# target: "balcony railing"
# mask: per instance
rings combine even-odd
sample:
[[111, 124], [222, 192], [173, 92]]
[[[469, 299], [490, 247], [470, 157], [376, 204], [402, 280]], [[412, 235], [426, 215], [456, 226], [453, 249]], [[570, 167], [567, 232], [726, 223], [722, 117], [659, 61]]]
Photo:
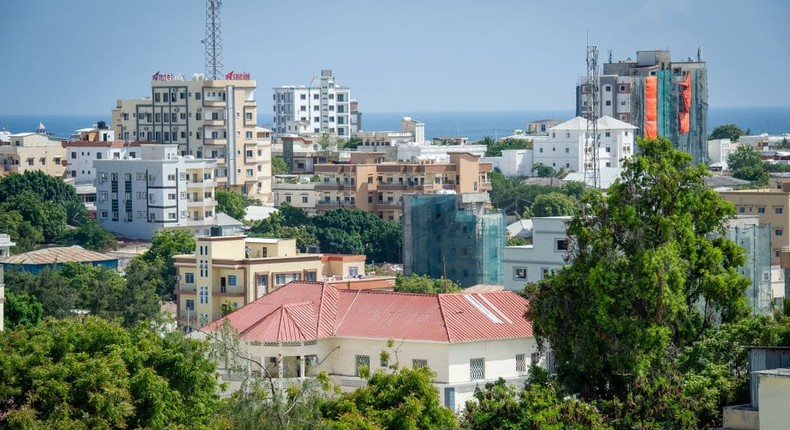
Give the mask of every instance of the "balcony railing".
[[196, 294], [196, 286], [194, 285], [193, 285], [182, 284], [178, 285], [175, 291], [176, 296], [177, 295], [182, 294]]

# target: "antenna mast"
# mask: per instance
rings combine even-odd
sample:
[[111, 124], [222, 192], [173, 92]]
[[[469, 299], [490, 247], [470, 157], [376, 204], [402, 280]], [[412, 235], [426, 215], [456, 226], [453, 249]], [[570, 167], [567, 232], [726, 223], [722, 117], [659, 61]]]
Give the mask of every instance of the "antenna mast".
[[597, 121], [599, 116], [600, 90], [599, 86], [598, 57], [598, 51], [597, 46], [588, 45], [586, 60], [587, 65], [586, 88], [584, 88], [586, 107], [587, 130], [585, 138], [584, 163], [584, 173], [585, 183], [596, 188], [600, 189], [601, 185], [600, 180], [600, 165], [599, 161], [600, 139], [598, 134]]
[[215, 80], [223, 76], [222, 70], [223, 66], [221, 57], [222, 51], [220, 8], [223, 0], [206, 0], [206, 28], [205, 39], [202, 41], [205, 46], [205, 69], [206, 79]]

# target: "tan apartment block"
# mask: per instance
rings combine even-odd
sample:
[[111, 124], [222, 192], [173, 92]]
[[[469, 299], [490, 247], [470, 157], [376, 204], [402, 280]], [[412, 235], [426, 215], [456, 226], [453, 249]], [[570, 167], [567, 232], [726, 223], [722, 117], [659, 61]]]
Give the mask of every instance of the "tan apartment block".
[[459, 193], [490, 191], [491, 187], [488, 175], [492, 169], [491, 163], [480, 163], [478, 156], [465, 152], [449, 153], [449, 161], [428, 159], [413, 163], [384, 162], [384, 153], [374, 152], [353, 152], [349, 164], [324, 164], [315, 166], [315, 170], [320, 179], [315, 188], [318, 195], [316, 211], [320, 213], [340, 207], [356, 208], [373, 213], [385, 220], [401, 220], [401, 202], [403, 194], [410, 193], [427, 194], [452, 191]]
[[772, 264], [779, 264], [782, 247], [790, 245], [790, 232], [788, 228], [790, 224], [790, 184], [786, 184], [784, 189], [770, 189], [740, 190], [728, 191], [719, 193], [724, 199], [731, 202], [735, 205], [737, 215], [755, 215], [759, 217], [760, 224], [771, 224], [771, 250]]
[[167, 144], [178, 144], [180, 154], [217, 160], [217, 170], [215, 175], [218, 185], [241, 192], [267, 202], [271, 201], [271, 131], [257, 128], [257, 105], [253, 95], [257, 84], [246, 74], [228, 74], [225, 80], [208, 80], [197, 74], [190, 80], [185, 80], [183, 76], [156, 73], [151, 80], [151, 96], [139, 99], [119, 100], [112, 112], [112, 126], [118, 139], [129, 141], [154, 141]]
[[11, 134], [7, 142], [0, 140], [0, 161], [3, 171], [9, 173], [23, 173], [27, 171], [41, 171], [52, 176], [63, 178], [66, 170], [64, 161], [66, 152], [64, 141], [51, 137], [47, 134], [30, 132], [24, 133]]
[[340, 281], [360, 278], [364, 273], [365, 255], [315, 254], [298, 254], [295, 239], [254, 238], [242, 236], [207, 236], [196, 238], [196, 250], [194, 254], [176, 255], [174, 261], [178, 277], [177, 298], [177, 312], [179, 323], [192, 329], [202, 326], [271, 292], [291, 281]]

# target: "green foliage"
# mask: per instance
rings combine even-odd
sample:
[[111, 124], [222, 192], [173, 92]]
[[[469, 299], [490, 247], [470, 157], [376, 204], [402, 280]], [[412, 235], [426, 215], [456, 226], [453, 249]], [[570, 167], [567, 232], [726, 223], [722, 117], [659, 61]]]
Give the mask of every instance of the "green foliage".
[[127, 331], [116, 323], [88, 316], [84, 321], [49, 319], [32, 329], [17, 328], [0, 334], [0, 396], [4, 401], [0, 408], [0, 414], [9, 428], [207, 428], [218, 404], [213, 364], [205, 359], [206, 346], [174, 333], [163, 336], [141, 325]]
[[68, 225], [75, 226], [81, 226], [91, 221], [86, 208], [85, 205], [78, 201], [68, 201], [63, 203], [63, 208], [66, 214], [66, 221]]
[[761, 184], [767, 184], [768, 176], [766, 172], [765, 164], [762, 160], [760, 154], [750, 146], [744, 145], [740, 146], [728, 156], [728, 165], [734, 177], [740, 179], [747, 180]]
[[494, 142], [487, 146], [485, 157], [494, 157], [501, 156], [503, 150], [533, 149], [533, 144], [532, 140], [518, 139], [512, 138], [508, 138], [501, 141]]
[[52, 202], [59, 204], [63, 204], [67, 202], [75, 202], [79, 203], [79, 199], [76, 193], [76, 189], [62, 180], [46, 174], [41, 171], [27, 171], [22, 174], [12, 173], [6, 176], [0, 177], [0, 203], [8, 201], [11, 197], [20, 195], [27, 191], [34, 193], [40, 201]]
[[282, 157], [278, 156], [273, 156], [271, 161], [272, 171], [272, 175], [283, 174], [288, 173], [288, 167], [286, 163]]
[[[0, 210], [0, 231], [9, 235], [12, 241], [16, 244], [10, 251], [14, 254], [18, 254], [34, 250], [39, 242], [43, 242], [43, 234], [40, 228], [34, 226], [28, 221], [23, 219], [22, 215], [16, 211], [4, 211]], [[0, 208], [4, 205], [0, 203]]]
[[717, 313], [724, 322], [736, 321], [748, 312], [744, 291], [749, 281], [736, 270], [745, 260], [742, 248], [721, 236], [723, 222], [735, 214], [734, 207], [705, 186], [701, 179], [708, 174], [704, 166], [695, 166], [688, 154], [674, 150], [668, 139], [639, 141], [642, 154], [626, 161], [624, 173], [605, 196], [594, 190], [583, 197], [583, 215], [577, 215], [569, 225], [573, 262], [567, 268], [527, 288], [526, 293], [531, 303], [527, 313], [539, 338], [550, 343], [556, 354], [559, 379], [564, 386], [584, 399], [614, 398], [627, 403], [630, 390], [638, 384], [645, 388], [644, 396], [654, 403], [663, 401], [659, 394], [671, 394], [656, 387], [667, 386], [662, 364], [673, 357], [672, 353], [694, 343], [712, 324]]
[[507, 246], [518, 246], [529, 245], [531, 244], [531, 240], [527, 238], [521, 237], [508, 237], [507, 242]]
[[715, 128], [709, 137], [709, 140], [718, 139], [722, 139], [727, 138], [732, 141], [736, 141], [741, 136], [745, 134], [743, 130], [737, 126], [733, 124], [725, 124], [727, 125], [722, 125]]
[[237, 220], [244, 220], [246, 213], [246, 207], [249, 205], [244, 196], [231, 190], [215, 189], [215, 197], [217, 202], [216, 209], [217, 212], [221, 212]]
[[553, 167], [549, 166], [543, 164], [538, 162], [534, 164], [533, 169], [534, 174], [539, 177], [552, 177], [557, 175], [557, 171]]
[[86, 249], [98, 251], [102, 251], [111, 248], [117, 244], [115, 237], [108, 231], [102, 227], [98, 221], [92, 220], [86, 220], [80, 226], [75, 229], [68, 229], [62, 232], [56, 239], [56, 243], [66, 246], [79, 245]]
[[359, 146], [363, 144], [363, 139], [357, 136], [352, 136], [347, 140], [345, 144], [345, 148], [350, 149], [355, 149]]
[[154, 280], [148, 277], [150, 267], [139, 266], [138, 268], [147, 273], [137, 278], [141, 279], [147, 279], [157, 286], [157, 294], [161, 297], [166, 299], [172, 297], [176, 284], [175, 278], [176, 274], [174, 263], [173, 256], [183, 254], [190, 254], [194, 253], [196, 245], [191, 232], [187, 229], [165, 229], [157, 231], [152, 238], [152, 245], [142, 256], [145, 261], [160, 270], [160, 280]]
[[530, 218], [534, 215], [531, 207], [538, 197], [545, 194], [554, 193], [566, 195], [578, 201], [587, 189], [584, 183], [574, 181], [568, 182], [560, 186], [536, 185], [522, 184], [520, 177], [506, 177], [493, 171], [490, 175], [492, 187], [490, 194], [492, 204], [496, 207], [503, 210], [509, 215], [517, 215], [523, 218]]
[[26, 272], [6, 271], [6, 283], [8, 290], [16, 294], [28, 294], [42, 304], [44, 316], [63, 317], [71, 315], [74, 309], [88, 310], [91, 314], [105, 318], [121, 320], [125, 326], [130, 327], [141, 321], [155, 319], [159, 313], [159, 300], [153, 285], [129, 283], [114, 270], [88, 264], [68, 263], [59, 270], [46, 269], [38, 276]]
[[565, 399], [559, 391], [550, 384], [530, 384], [522, 390], [506, 383], [502, 378], [494, 383], [487, 383], [484, 389], [477, 388], [474, 395], [475, 401], [468, 401], [462, 414], [462, 427], [471, 430], [495, 429], [510, 430], [560, 430], [570, 429], [587, 430], [603, 430], [612, 428], [594, 406], [571, 398]]
[[396, 263], [401, 262], [401, 246], [402, 240], [400, 223], [392, 221], [384, 221], [371, 213], [356, 209], [339, 208], [311, 218], [312, 224], [317, 229], [316, 234], [321, 245], [322, 252], [332, 252], [365, 254], [369, 262], [374, 261]]
[[29, 328], [33, 327], [39, 324], [43, 317], [44, 309], [40, 302], [33, 296], [26, 294], [15, 294], [11, 291], [7, 291], [6, 296], [4, 315], [4, 324], [7, 331], [19, 325]]
[[425, 366], [424, 368], [402, 368], [391, 373], [378, 371], [369, 376], [367, 385], [352, 392], [346, 393], [337, 398], [329, 399], [322, 407], [323, 414], [332, 428], [341, 429], [438, 429], [457, 427], [457, 420], [452, 411], [442, 406], [437, 390], [432, 384], [435, 373]]
[[45, 241], [53, 241], [64, 229], [66, 222], [66, 215], [65, 211], [59, 203], [52, 201], [42, 201], [39, 195], [32, 191], [26, 190], [19, 194], [10, 196], [0, 205], [0, 212], [16, 212], [20, 214], [23, 220], [30, 222], [32, 226], [40, 230]]
[[575, 215], [579, 210], [579, 203], [575, 198], [563, 194], [551, 192], [553, 193], [544, 194], [537, 196], [530, 208], [533, 216], [540, 217], [571, 215]]
[[431, 294], [448, 292], [449, 293], [464, 291], [458, 284], [450, 280], [437, 279], [433, 279], [425, 275], [421, 275], [413, 274], [408, 276], [399, 274], [396, 277], [396, 285], [394, 289], [397, 292], [424, 293], [431, 293]]

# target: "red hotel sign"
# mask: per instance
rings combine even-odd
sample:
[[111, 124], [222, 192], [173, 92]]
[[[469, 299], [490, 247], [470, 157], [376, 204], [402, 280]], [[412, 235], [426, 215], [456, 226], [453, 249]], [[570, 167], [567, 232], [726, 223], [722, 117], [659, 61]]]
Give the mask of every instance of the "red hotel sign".
[[236, 73], [232, 71], [225, 75], [225, 79], [228, 80], [250, 80], [251, 78], [249, 73], [244, 72], [240, 73]]

